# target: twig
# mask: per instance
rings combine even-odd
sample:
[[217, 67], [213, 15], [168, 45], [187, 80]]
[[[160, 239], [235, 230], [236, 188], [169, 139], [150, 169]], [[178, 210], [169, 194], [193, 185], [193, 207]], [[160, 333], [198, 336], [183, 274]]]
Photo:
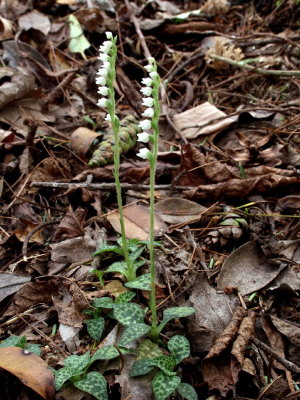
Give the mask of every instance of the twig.
[[300, 369], [297, 365], [292, 362], [285, 359], [279, 355], [275, 351], [255, 337], [251, 336], [251, 340], [256, 346], [264, 351], [269, 355], [272, 357], [290, 371], [296, 374], [300, 374]]
[[[115, 190], [115, 183], [92, 183], [82, 182], [78, 183], [74, 182], [67, 183], [59, 182], [47, 182], [33, 181], [31, 184], [32, 187], [47, 188], [60, 188], [64, 189], [79, 188], [84, 188], [90, 190]], [[173, 186], [170, 184], [163, 184], [161, 185], [155, 185], [155, 190], [168, 190], [173, 187], [178, 190], [185, 190], [196, 189], [192, 186]], [[145, 191], [150, 190], [148, 185], [137, 184], [121, 183], [122, 189], [140, 190]]]
[[252, 72], [256, 72], [263, 75], [283, 76], [284, 77], [300, 77], [300, 70], [288, 70], [290, 71], [282, 70], [268, 70], [260, 68], [253, 67], [247, 64], [245, 64], [243, 60], [241, 61], [237, 61], [233, 60], [220, 56], [212, 54], [211, 55], [210, 53], [209, 58], [219, 61], [221, 61], [233, 66], [248, 70]]

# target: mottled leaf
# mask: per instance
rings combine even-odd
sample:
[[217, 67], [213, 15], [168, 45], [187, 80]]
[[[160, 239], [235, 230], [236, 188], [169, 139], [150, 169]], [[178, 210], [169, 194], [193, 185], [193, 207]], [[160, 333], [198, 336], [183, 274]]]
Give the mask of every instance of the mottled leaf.
[[119, 343], [120, 346], [124, 346], [134, 340], [144, 335], [149, 332], [150, 328], [151, 327], [143, 323], [138, 323], [129, 326], [125, 329], [121, 336]]
[[90, 360], [90, 364], [97, 360], [107, 360], [115, 358], [119, 356], [120, 355], [118, 351], [113, 345], [108, 345], [110, 346], [105, 346], [97, 350], [93, 355]]
[[90, 353], [89, 351], [82, 355], [80, 356], [76, 355], [72, 355], [68, 357], [64, 360], [64, 367], [68, 369], [69, 371], [73, 372], [73, 376], [81, 373], [85, 368], [88, 365], [90, 357]]
[[179, 364], [184, 358], [189, 357], [190, 353], [190, 344], [187, 338], [183, 336], [178, 335], [174, 335], [169, 341], [168, 344], [168, 348], [175, 359], [176, 360], [176, 364]]
[[107, 387], [107, 383], [105, 379], [100, 373], [96, 372], [89, 372], [84, 378], [79, 381], [73, 382], [74, 386], [94, 396], [96, 399], [101, 400], [108, 400]]
[[176, 390], [180, 383], [181, 382], [181, 378], [177, 376], [169, 376], [165, 375], [162, 371], [159, 371], [155, 376], [152, 382], [152, 386], [155, 397], [156, 400], [164, 400], [168, 397]]
[[105, 273], [114, 272], [118, 272], [122, 274], [127, 278], [128, 272], [128, 268], [126, 263], [122, 261], [118, 262], [116, 262], [110, 265], [104, 272]]
[[114, 316], [117, 320], [117, 321], [123, 325], [128, 326], [133, 324], [142, 323], [144, 319], [144, 312], [140, 307], [140, 306], [134, 303], [123, 303], [121, 304], [115, 305], [114, 310]]
[[186, 383], [180, 383], [180, 384], [177, 388], [178, 394], [185, 399], [190, 400], [198, 400], [198, 396], [194, 388], [190, 385]]
[[115, 304], [127, 303], [131, 301], [136, 295], [137, 294], [131, 291], [129, 291], [127, 292], [121, 293], [115, 300]]
[[26, 349], [27, 350], [32, 353], [38, 355], [36, 356], [40, 356], [41, 352], [41, 348], [40, 345], [33, 343], [29, 344], [27, 344]]
[[67, 368], [61, 368], [61, 369], [55, 372], [55, 389], [58, 390], [62, 387], [64, 383], [68, 381], [73, 375], [74, 377], [74, 372], [70, 370]]
[[161, 349], [160, 349], [158, 345], [147, 339], [144, 339], [139, 345], [137, 351], [137, 360], [146, 359], [153, 359], [163, 355], [163, 353]]
[[152, 274], [148, 273], [140, 276], [134, 280], [129, 282], [125, 283], [125, 286], [133, 289], [137, 289], [150, 291], [151, 289], [151, 275]]
[[108, 252], [113, 252], [119, 255], [123, 255], [123, 251], [121, 247], [117, 246], [114, 246], [104, 245], [93, 254], [93, 256], [97, 256], [103, 253]]
[[142, 359], [134, 362], [130, 371], [130, 377], [135, 377], [139, 376], [144, 375], [150, 372], [154, 367], [153, 363], [151, 359]]
[[93, 303], [93, 306], [97, 308], [113, 308], [113, 300], [109, 297], [103, 297], [99, 298], [96, 298]]
[[26, 344], [26, 337], [24, 336], [11, 335], [0, 343], [0, 347], [19, 347], [24, 348], [24, 347]]
[[98, 318], [89, 320], [86, 322], [87, 326], [87, 330], [90, 336], [94, 339], [98, 341], [100, 341], [103, 333], [105, 322], [104, 318], [100, 317]]
[[172, 376], [176, 375], [176, 372], [173, 372], [174, 367], [175, 369], [176, 363], [174, 357], [170, 356], [166, 356], [162, 355], [152, 360], [152, 363], [168, 376]]

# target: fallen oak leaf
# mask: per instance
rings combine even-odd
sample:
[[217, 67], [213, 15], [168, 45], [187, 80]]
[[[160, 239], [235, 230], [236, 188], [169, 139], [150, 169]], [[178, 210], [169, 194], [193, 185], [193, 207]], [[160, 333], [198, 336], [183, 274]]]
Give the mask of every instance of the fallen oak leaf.
[[53, 400], [55, 395], [54, 382], [54, 376], [46, 363], [41, 358], [27, 350], [17, 347], [4, 347], [0, 349], [0, 368], [4, 369], [19, 378], [23, 384], [29, 387], [46, 400]]

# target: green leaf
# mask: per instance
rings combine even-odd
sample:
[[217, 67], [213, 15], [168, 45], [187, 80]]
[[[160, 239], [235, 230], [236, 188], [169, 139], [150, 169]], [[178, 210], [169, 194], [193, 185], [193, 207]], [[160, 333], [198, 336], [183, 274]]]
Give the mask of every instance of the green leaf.
[[113, 308], [114, 305], [113, 300], [109, 297], [102, 297], [100, 298], [96, 298], [93, 303], [93, 306], [97, 308]]
[[135, 272], [142, 266], [144, 265], [146, 261], [144, 260], [138, 260], [140, 261], [135, 261], [133, 264], [133, 268]]
[[82, 355], [80, 356], [76, 355], [72, 355], [68, 357], [64, 360], [64, 368], [66, 368], [70, 371], [73, 372], [73, 375], [77, 375], [81, 373], [89, 363], [90, 357], [90, 353], [89, 351]]
[[125, 262], [121, 261], [120, 262], [116, 262], [110, 265], [104, 272], [105, 273], [114, 272], [118, 272], [122, 274], [127, 278], [128, 272], [127, 264]]
[[70, 379], [71, 377], [75, 375], [73, 371], [72, 371], [67, 368], [61, 368], [60, 370], [56, 371], [55, 372], [55, 389], [58, 390], [62, 387], [64, 383]]
[[115, 304], [127, 303], [131, 301], [136, 295], [137, 294], [131, 291], [126, 291], [128, 292], [121, 293], [115, 300]]
[[97, 256], [106, 252], [113, 252], [119, 255], [123, 255], [123, 251], [121, 247], [117, 246], [114, 246], [104, 245], [93, 254], [93, 256]]
[[169, 376], [173, 376], [176, 375], [176, 372], [173, 372], [174, 367], [175, 369], [176, 363], [176, 362], [174, 358], [175, 357], [162, 355], [152, 360], [153, 365], [154, 365], [160, 369], [167, 375]]
[[192, 307], [171, 307], [173, 308], [168, 308], [164, 310], [163, 315], [163, 321], [168, 321], [172, 319], [184, 317], [186, 317], [194, 313], [195, 313], [195, 309]]
[[179, 335], [174, 335], [169, 341], [167, 346], [176, 361], [176, 364], [178, 364], [184, 359], [190, 356], [190, 344], [187, 338], [183, 336]]
[[130, 377], [135, 377], [139, 376], [144, 375], [150, 372], [154, 367], [152, 360], [148, 359], [140, 359], [142, 360], [137, 360], [134, 362], [130, 371]]
[[127, 326], [133, 324], [142, 323], [144, 319], [144, 312], [137, 303], [122, 303], [114, 306], [114, 316], [117, 321], [123, 325]]
[[150, 291], [151, 289], [151, 275], [152, 274], [148, 273], [140, 276], [134, 280], [129, 282], [125, 283], [125, 286], [130, 288], [137, 289], [145, 290]]
[[27, 344], [26, 349], [32, 353], [38, 355], [36, 356], [40, 356], [41, 352], [41, 348], [40, 345], [32, 343], [31, 344]]
[[163, 355], [163, 354], [162, 350], [158, 347], [158, 345], [147, 339], [144, 339], [139, 345], [137, 351], [137, 360], [146, 359], [153, 359]]
[[113, 359], [121, 355], [119, 354], [118, 350], [112, 345], [108, 345], [110, 346], [105, 346], [97, 350], [93, 355], [90, 360], [90, 364], [97, 360], [108, 360]]
[[71, 14], [68, 19], [69, 20], [70, 32], [70, 39], [68, 47], [71, 52], [74, 53], [80, 53], [84, 59], [86, 58], [84, 52], [84, 51], [90, 47], [90, 43], [89, 42], [84, 35], [80, 24], [77, 18], [72, 14]]
[[141, 246], [143, 247], [137, 248], [134, 252], [133, 250], [129, 256], [129, 259], [133, 262], [142, 254], [145, 248], [145, 246]]
[[0, 343], [0, 347], [19, 347], [24, 348], [24, 347], [26, 344], [26, 337], [24, 336], [11, 335]]
[[198, 396], [194, 388], [190, 385], [186, 383], [180, 383], [180, 384], [177, 388], [178, 394], [182, 397], [188, 400], [198, 400]]
[[124, 346], [134, 340], [144, 335], [149, 332], [150, 328], [151, 327], [143, 323], [138, 323], [129, 326], [125, 329], [121, 336], [119, 343], [120, 346]]
[[92, 319], [87, 321], [86, 324], [87, 326], [87, 330], [90, 336], [94, 339], [98, 341], [100, 341], [103, 333], [105, 322], [105, 321], [103, 317], [99, 317], [99, 318]]
[[155, 376], [152, 382], [152, 386], [155, 397], [156, 400], [164, 400], [172, 394], [176, 389], [179, 385], [181, 381], [181, 378], [177, 376], [169, 376], [165, 375], [162, 371], [159, 371]]
[[89, 372], [84, 378], [78, 381], [74, 382], [73, 381], [74, 386], [81, 390], [90, 394], [99, 400], [108, 400], [107, 387], [107, 383], [105, 379], [100, 373], [96, 372]]

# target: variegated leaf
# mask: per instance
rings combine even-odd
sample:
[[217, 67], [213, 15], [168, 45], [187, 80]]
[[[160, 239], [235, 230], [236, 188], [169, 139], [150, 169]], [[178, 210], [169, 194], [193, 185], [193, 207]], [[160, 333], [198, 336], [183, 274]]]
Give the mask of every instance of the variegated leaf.
[[168, 376], [161, 371], [159, 371], [155, 376], [152, 382], [152, 386], [155, 397], [156, 400], [164, 400], [168, 398], [177, 388], [181, 382], [181, 378], [177, 376]]
[[190, 353], [190, 344], [187, 338], [183, 336], [179, 335], [175, 335], [169, 340], [168, 344], [168, 348], [175, 359], [176, 360], [176, 364], [178, 364], [185, 358], [189, 357]]
[[84, 378], [78, 381], [73, 382], [74, 386], [75, 386], [79, 389], [90, 394], [95, 397], [99, 400], [108, 400], [107, 387], [107, 383], [105, 379], [100, 373], [96, 372], [89, 372]]

